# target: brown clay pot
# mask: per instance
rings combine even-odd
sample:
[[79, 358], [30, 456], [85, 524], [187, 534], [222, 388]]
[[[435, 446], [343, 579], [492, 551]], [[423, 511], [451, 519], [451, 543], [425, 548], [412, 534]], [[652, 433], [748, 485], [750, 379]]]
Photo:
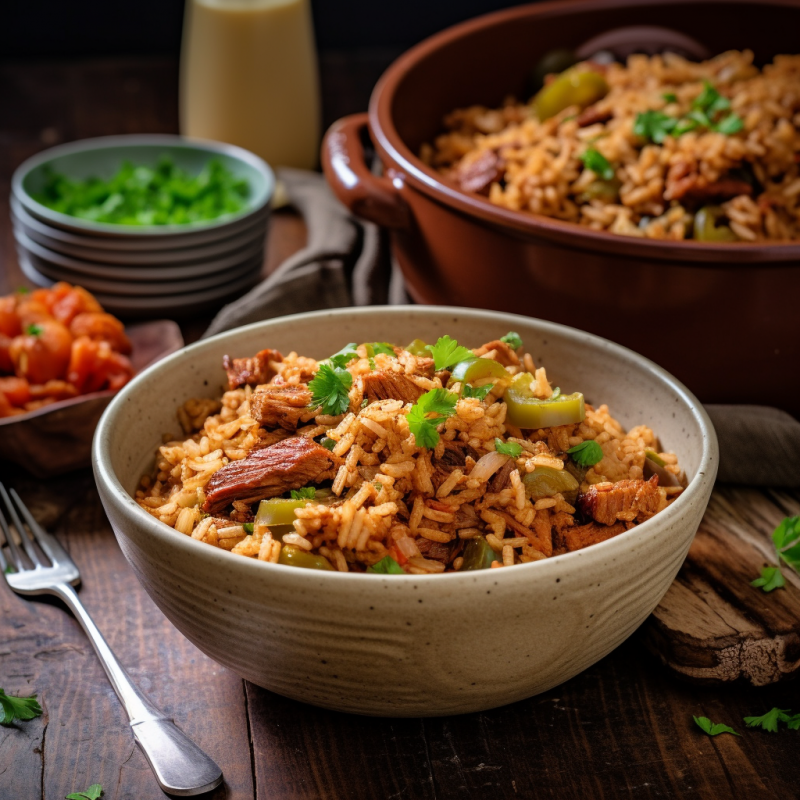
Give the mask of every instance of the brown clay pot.
[[[525, 79], [542, 55], [555, 47], [610, 49], [622, 57], [635, 50], [654, 52], [675, 47], [699, 59], [731, 49], [753, 49], [757, 63], [769, 62], [776, 54], [799, 52], [800, 2], [787, 0], [570, 0], [513, 8], [469, 21], [429, 38], [400, 57], [380, 79], [372, 95], [369, 112], [344, 118], [329, 129], [322, 147], [323, 169], [336, 195], [357, 215], [391, 229], [393, 251], [414, 301], [508, 311], [560, 322], [607, 337], [646, 355], [684, 381], [703, 401], [772, 404], [800, 416], [800, 242], [768, 244], [720, 244], [642, 240], [588, 229], [575, 224], [500, 208], [481, 196], [462, 192], [419, 161], [419, 147], [441, 131], [441, 119], [452, 109], [473, 104], [499, 105], [505, 96], [529, 97]], [[362, 136], [368, 131], [383, 164], [384, 176], [374, 176], [365, 160]]]

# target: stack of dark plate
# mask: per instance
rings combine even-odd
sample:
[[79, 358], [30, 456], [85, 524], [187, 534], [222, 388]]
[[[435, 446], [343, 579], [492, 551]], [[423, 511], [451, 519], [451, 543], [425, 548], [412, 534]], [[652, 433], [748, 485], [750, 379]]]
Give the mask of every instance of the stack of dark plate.
[[[275, 183], [271, 169], [253, 153], [227, 144], [191, 140], [176, 136], [136, 135], [85, 140], [53, 148], [30, 158], [19, 167], [12, 178], [11, 215], [21, 270], [34, 284], [47, 287], [60, 280], [79, 285], [92, 292], [108, 312], [128, 316], [177, 315], [219, 305], [250, 288], [260, 277], [264, 256], [266, 224]], [[33, 198], [41, 191], [50, 170], [78, 181], [91, 177], [110, 178], [126, 160], [138, 166], [153, 166], [165, 156], [185, 172], [198, 173], [211, 158], [218, 159], [233, 176], [244, 178], [250, 186], [246, 207], [237, 213], [207, 221], [177, 225], [124, 225], [95, 222], [54, 211]]]

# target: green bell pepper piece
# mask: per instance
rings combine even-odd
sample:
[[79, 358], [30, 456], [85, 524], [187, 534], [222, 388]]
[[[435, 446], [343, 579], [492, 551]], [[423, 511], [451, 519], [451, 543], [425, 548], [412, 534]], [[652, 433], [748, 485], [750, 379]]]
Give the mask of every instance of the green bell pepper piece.
[[520, 373], [513, 379], [504, 396], [507, 407], [507, 419], [511, 424], [524, 429], [536, 429], [578, 423], [585, 419], [585, 409], [584, 396], [578, 392], [568, 395], [559, 394], [547, 399], [540, 399], [533, 396], [530, 385], [534, 377], [529, 373]]
[[279, 564], [304, 568], [332, 571], [335, 571], [328, 559], [320, 555], [313, 555], [301, 548], [293, 545], [283, 545], [278, 561]]
[[492, 562], [500, 562], [501, 558], [491, 547], [486, 540], [484, 536], [478, 536], [467, 541], [463, 554], [463, 563], [460, 571], [469, 570], [473, 570], [486, 569], [491, 567]]

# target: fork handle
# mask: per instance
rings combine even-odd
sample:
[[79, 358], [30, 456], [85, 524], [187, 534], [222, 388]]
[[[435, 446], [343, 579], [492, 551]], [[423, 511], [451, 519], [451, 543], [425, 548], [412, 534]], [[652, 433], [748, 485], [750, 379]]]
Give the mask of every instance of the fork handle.
[[172, 795], [191, 796], [209, 791], [222, 783], [222, 773], [218, 765], [167, 717], [154, 706], [138, 688], [121, 665], [71, 585], [63, 583], [53, 586], [52, 593], [61, 598], [77, 618], [90, 640], [117, 695], [128, 714], [135, 739], [148, 761], [161, 788]]

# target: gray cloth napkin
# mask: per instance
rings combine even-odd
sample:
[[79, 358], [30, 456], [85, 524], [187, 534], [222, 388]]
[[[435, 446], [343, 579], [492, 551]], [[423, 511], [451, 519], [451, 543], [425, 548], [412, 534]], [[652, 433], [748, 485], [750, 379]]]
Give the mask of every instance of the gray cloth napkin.
[[[208, 336], [243, 325], [285, 315], [327, 308], [410, 303], [399, 269], [391, 260], [386, 234], [375, 225], [354, 219], [330, 191], [320, 174], [283, 168], [279, 173], [290, 203], [305, 219], [308, 231], [308, 245], [284, 263], [267, 279], [241, 298], [224, 307], [214, 319], [204, 336]], [[800, 423], [788, 414], [770, 407], [709, 405], [707, 409], [716, 429], [720, 445], [719, 481], [755, 486], [800, 487]]]

